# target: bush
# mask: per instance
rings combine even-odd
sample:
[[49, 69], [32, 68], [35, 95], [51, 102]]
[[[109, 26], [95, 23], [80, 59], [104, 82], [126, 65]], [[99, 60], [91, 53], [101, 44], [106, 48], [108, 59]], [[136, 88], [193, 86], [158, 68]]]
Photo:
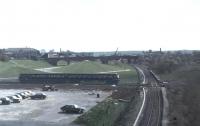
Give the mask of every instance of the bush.
[[0, 61], [7, 62], [5, 61], [9, 61], [9, 57], [7, 56], [3, 56], [5, 55], [1, 56], [0, 57]]
[[189, 126], [187, 125], [194, 126], [199, 126], [200, 110], [200, 94], [199, 89], [200, 91], [200, 84], [199, 86], [200, 80], [199, 76], [200, 74], [200, 66], [189, 66], [185, 67], [182, 67], [175, 71], [170, 74], [172, 75], [168, 75], [162, 76], [173, 81], [167, 85], [166, 84], [167, 90], [167, 95], [169, 102], [169, 122], [170, 120], [169, 126]]
[[173, 61], [162, 61], [160, 62], [159, 62], [153, 65], [151, 65], [151, 69], [155, 70], [157, 74], [158, 73], [159, 74], [170, 73], [174, 70], [178, 68], [179, 65], [177, 64]]

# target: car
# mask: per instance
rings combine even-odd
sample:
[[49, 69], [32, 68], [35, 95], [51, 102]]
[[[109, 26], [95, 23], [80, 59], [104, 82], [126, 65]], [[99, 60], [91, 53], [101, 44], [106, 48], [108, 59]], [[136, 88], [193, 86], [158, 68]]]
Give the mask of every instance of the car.
[[29, 97], [29, 95], [24, 92], [19, 92], [21, 93], [16, 93], [18, 94], [23, 98], [21, 99], [25, 99]]
[[21, 101], [21, 99], [15, 96], [7, 96], [11, 101], [11, 103], [20, 103]]
[[29, 97], [32, 99], [46, 99], [47, 98], [46, 94], [42, 93], [37, 93]]
[[35, 93], [31, 91], [25, 91], [31, 96], [35, 94]]
[[28, 91], [24, 91], [26, 92], [22, 92], [28, 97], [29, 97], [33, 95], [33, 92]]
[[7, 105], [11, 104], [11, 100], [9, 98], [5, 97], [1, 98], [0, 99], [2, 101], [2, 105]]
[[45, 85], [42, 87], [42, 91], [57, 91], [58, 89], [54, 87], [56, 86], [52, 85]]
[[67, 105], [63, 106], [60, 108], [63, 113], [69, 113], [80, 114], [84, 112], [86, 110], [82, 107], [78, 107], [80, 106], [74, 104], [70, 105]]
[[17, 93], [18, 96], [19, 94], [22, 98], [23, 99], [27, 98], [26, 97], [26, 95], [22, 93]]
[[17, 94], [16, 94], [12, 96], [15, 96], [21, 100], [23, 99], [21, 95]]

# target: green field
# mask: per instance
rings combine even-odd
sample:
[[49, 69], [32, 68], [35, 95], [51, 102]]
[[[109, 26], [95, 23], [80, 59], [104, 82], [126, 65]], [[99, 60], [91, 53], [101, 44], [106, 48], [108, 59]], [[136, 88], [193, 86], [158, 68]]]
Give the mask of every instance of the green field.
[[110, 65], [104, 64], [99, 63], [101, 62], [88, 61], [85, 61], [81, 62], [73, 63], [67, 66], [62, 66], [58, 68], [54, 69], [53, 68], [53, 72], [66, 73], [118, 73], [120, 76], [120, 84], [123, 83], [123, 84], [128, 83], [133, 83], [137, 82], [137, 74], [134, 68], [126, 64], [119, 63], [115, 64], [108, 64]]
[[[134, 68], [126, 64], [118, 63], [114, 63], [107, 65], [108, 64], [103, 64], [99, 62], [89, 61], [85, 61], [81, 62], [74, 62], [69, 65], [63, 66], [58, 66], [58, 67], [51, 70], [52, 72], [65, 73], [118, 73], [120, 76], [120, 84], [133, 83], [137, 82], [137, 74]], [[35, 69], [46, 68], [50, 68], [53, 66], [48, 63], [44, 61], [38, 60], [40, 61], [24, 60], [11, 60], [7, 62], [0, 62], [0, 77], [17, 77], [19, 74], [24, 73], [40, 73], [42, 72]]]
[[33, 69], [20, 66], [21, 65], [17, 65], [12, 62], [8, 61], [10, 62], [0, 62], [0, 77], [16, 77], [21, 73], [42, 73], [39, 71], [37, 71]]
[[16, 65], [21, 67], [35, 69], [44, 68], [51, 67], [53, 66], [48, 63], [42, 60], [35, 61], [33, 60], [12, 60], [9, 62], [11, 62]]
[[117, 66], [112, 65], [108, 65], [102, 64], [98, 62], [86, 61], [84, 61], [82, 62], [73, 63], [67, 66], [62, 66], [59, 68], [53, 70], [56, 72], [71, 73], [96, 73], [110, 71], [114, 71], [121, 70], [123, 69]]

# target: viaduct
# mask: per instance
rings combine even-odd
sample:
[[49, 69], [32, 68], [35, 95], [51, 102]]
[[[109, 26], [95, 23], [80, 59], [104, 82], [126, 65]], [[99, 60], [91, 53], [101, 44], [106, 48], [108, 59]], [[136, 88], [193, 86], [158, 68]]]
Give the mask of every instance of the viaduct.
[[72, 57], [62, 57], [46, 58], [46, 60], [47, 62], [55, 66], [56, 66], [58, 61], [63, 60], [67, 62], [69, 65], [71, 61], [85, 61], [83, 60], [95, 61], [99, 60], [100, 61], [104, 64], [108, 64], [109, 61], [118, 60], [120, 60], [122, 63], [125, 59], [128, 63], [136, 63], [139, 57], [140, 56], [132, 56], [128, 55], [120, 56], [115, 55], [113, 56], [102, 56], [96, 57], [90, 56], [86, 56], [80, 57], [82, 56]]

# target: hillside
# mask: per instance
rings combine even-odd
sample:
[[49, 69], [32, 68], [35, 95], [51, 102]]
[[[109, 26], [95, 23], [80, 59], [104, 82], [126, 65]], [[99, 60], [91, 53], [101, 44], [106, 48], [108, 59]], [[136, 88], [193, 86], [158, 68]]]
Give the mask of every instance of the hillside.
[[0, 78], [9, 77], [16, 77], [21, 73], [40, 73], [42, 72], [33, 69], [20, 66], [15, 64], [11, 62], [0, 62]]
[[30, 60], [11, 60], [10, 62], [18, 66], [28, 68], [35, 69], [44, 68], [51, 67], [53, 66], [49, 64], [49, 63], [42, 60], [36, 60], [38, 61]]
[[118, 73], [120, 76], [120, 83], [133, 83], [137, 82], [137, 74], [134, 68], [128, 65], [119, 63], [115, 64], [111, 64], [107, 65], [108, 64], [102, 64], [99, 62], [88, 61], [85, 61], [81, 62], [73, 63], [67, 66], [62, 66], [58, 68], [54, 69], [53, 68], [53, 72], [66, 73]]
[[[61, 73], [118, 73], [120, 76], [120, 84], [130, 83], [134, 83], [137, 82], [137, 74], [134, 68], [128, 65], [120, 63], [115, 63], [107, 65], [108, 64], [102, 64], [99, 62], [87, 61], [70, 63], [72, 64], [65, 66], [52, 67], [51, 65], [44, 61], [21, 60], [20, 60], [12, 60], [8, 62], [0, 62], [0, 68], [1, 66], [0, 73], [0, 78], [3, 77], [17, 77], [19, 74], [24, 73], [42, 73], [46, 72]], [[49, 71], [43, 71], [47, 69]]]

